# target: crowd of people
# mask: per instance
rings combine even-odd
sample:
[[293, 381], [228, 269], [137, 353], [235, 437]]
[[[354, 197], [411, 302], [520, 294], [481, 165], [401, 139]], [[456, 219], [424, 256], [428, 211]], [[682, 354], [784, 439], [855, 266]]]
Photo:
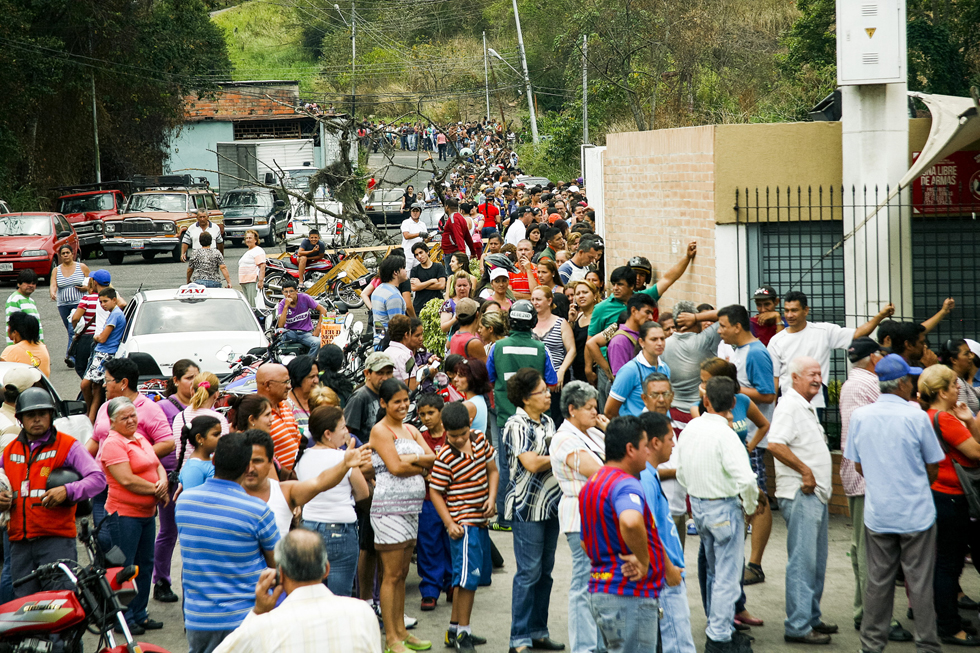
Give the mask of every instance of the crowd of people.
[[[754, 312], [741, 305], [716, 307], [679, 297], [663, 312], [664, 296], [697, 259], [696, 241], [656, 279], [651, 262], [640, 256], [608, 271], [584, 187], [573, 182], [521, 188], [501, 169], [470, 200], [447, 196], [441, 244], [445, 263], [433, 260], [418, 202], [407, 202], [402, 247], [386, 256], [365, 295], [381, 345], [365, 359], [360, 388], [343, 374], [344, 354], [336, 345], [314, 346], [285, 365], [265, 363], [256, 370], [256, 394], [236, 396], [219, 411], [220, 379], [190, 360], [179, 360], [159, 402], [138, 393], [139, 365], [115, 354], [126, 322], [108, 271], [90, 270], [64, 250], [49, 291], [71, 336], [66, 358], [77, 370], [95, 433], [83, 444], [54, 428], [54, 401], [43, 385], [51, 366], [33, 297], [38, 278], [25, 271], [6, 303], [8, 345], [0, 360], [27, 363], [4, 374], [0, 463], [10, 491], [0, 492], [0, 510], [8, 510], [0, 602], [42, 589], [37, 581], [14, 588], [11, 583], [45, 562], [75, 557], [75, 505], [90, 499], [102, 547], [117, 546], [140, 573], [125, 616], [134, 635], [161, 628], [149, 601], [181, 602], [190, 653], [291, 650], [317, 642], [317, 650], [402, 653], [434, 646], [416, 636], [405, 583], [414, 560], [420, 576], [418, 610], [432, 612], [442, 598], [453, 603], [444, 644], [466, 652], [487, 641], [472, 627], [477, 593], [504, 562], [489, 532], [509, 533], [514, 545], [509, 651], [552, 650], [591, 651], [696, 651], [687, 588], [686, 541], [698, 535], [697, 572], [708, 653], [752, 651], [751, 629], [764, 623], [749, 607], [743, 586], [766, 582], [764, 558], [776, 509], [787, 523], [784, 640], [794, 644], [827, 645], [840, 628], [822, 617], [834, 472], [824, 424], [833, 350], [845, 350], [851, 368], [839, 394], [844, 458], [839, 472], [853, 522], [854, 621], [863, 651], [878, 653], [890, 641], [912, 641], [922, 650], [939, 651], [941, 644], [979, 646], [980, 638], [957, 610], [976, 607], [958, 583], [977, 531], [980, 452], [980, 343], [952, 338], [933, 354], [926, 337], [956, 306], [951, 298], [924, 324], [893, 320], [891, 304], [856, 329], [810, 320], [807, 295], [762, 285], [753, 295]], [[558, 540], [569, 548], [568, 631], [560, 636], [548, 627]], [[287, 285], [279, 325], [293, 326], [293, 311], [314, 311], [302, 289]], [[901, 570], [915, 635], [892, 618], [895, 581]], [[264, 256], [253, 238], [246, 253], [252, 293], [262, 286]], [[192, 269], [211, 256], [206, 223], [193, 244]], [[54, 486], [46, 478], [58, 467], [75, 471], [75, 477]], [[171, 572], [175, 547], [180, 546], [180, 587]], [[426, 351], [425, 342], [445, 336], [445, 351]], [[774, 460], [775, 483], [767, 479], [767, 458]]]

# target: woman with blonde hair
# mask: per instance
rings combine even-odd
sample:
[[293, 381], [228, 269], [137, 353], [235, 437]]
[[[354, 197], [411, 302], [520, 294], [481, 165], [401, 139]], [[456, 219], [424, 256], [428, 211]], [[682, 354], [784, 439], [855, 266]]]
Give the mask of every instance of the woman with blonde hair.
[[[219, 379], [211, 372], [204, 371], [198, 374], [195, 378], [192, 386], [193, 392], [186, 408], [175, 416], [172, 424], [175, 441], [179, 442], [185, 424], [189, 425], [195, 417], [205, 415], [217, 418], [221, 426], [221, 435], [227, 434], [231, 429], [225, 416], [213, 409], [220, 387]], [[192, 455], [192, 448], [187, 448], [186, 455]]]
[[485, 349], [488, 353], [493, 344], [507, 335], [509, 331], [508, 317], [500, 310], [488, 312], [484, 311], [480, 318], [480, 325], [477, 331], [480, 338], [484, 343]]
[[473, 277], [466, 272], [458, 271], [449, 278], [447, 299], [440, 308], [440, 327], [443, 332], [449, 334], [456, 325], [455, 311], [457, 302], [462, 299], [471, 297], [475, 284]]
[[953, 462], [967, 468], [976, 468], [980, 459], [980, 422], [973, 415], [966, 403], [958, 400], [959, 389], [957, 372], [944, 365], [933, 365], [923, 371], [918, 380], [919, 400], [928, 405], [927, 413], [946, 456], [939, 464], [938, 476], [931, 485], [936, 511], [936, 553], [934, 575], [934, 599], [938, 634], [944, 643], [972, 646], [980, 645], [980, 639], [964, 631], [957, 607], [960, 575], [963, 569], [968, 545], [972, 551], [980, 544], [980, 530], [970, 517], [969, 505]]
[[313, 388], [309, 396], [309, 405], [311, 412], [321, 406], [328, 406], [341, 407], [341, 402], [337, 393], [332, 388], [322, 385], [320, 385]]

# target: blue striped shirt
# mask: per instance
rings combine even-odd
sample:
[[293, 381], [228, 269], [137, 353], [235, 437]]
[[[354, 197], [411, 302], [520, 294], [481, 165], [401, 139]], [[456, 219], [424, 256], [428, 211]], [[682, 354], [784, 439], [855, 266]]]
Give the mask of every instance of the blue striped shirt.
[[371, 297], [373, 315], [377, 332], [382, 335], [386, 332], [388, 323], [393, 316], [407, 313], [405, 300], [397, 288], [390, 283], [382, 283], [376, 288]]
[[268, 567], [262, 551], [271, 551], [280, 538], [273, 514], [266, 503], [248, 495], [240, 485], [232, 481], [210, 478], [198, 487], [182, 492], [178, 499], [175, 512], [181, 550], [185, 625], [186, 629], [207, 631], [232, 630], [239, 626], [255, 605], [255, 588], [261, 572]]

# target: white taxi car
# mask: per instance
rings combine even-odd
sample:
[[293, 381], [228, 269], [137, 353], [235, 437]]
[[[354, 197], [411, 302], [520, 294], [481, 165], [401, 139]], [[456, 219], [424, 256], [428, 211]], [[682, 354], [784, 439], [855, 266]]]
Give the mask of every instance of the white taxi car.
[[242, 294], [234, 289], [210, 288], [191, 283], [176, 289], [142, 291], [136, 294], [125, 309], [127, 324], [117, 356], [125, 356], [134, 352], [146, 353], [153, 357], [164, 374], [170, 375], [175, 362], [181, 359], [191, 359], [202, 370], [210, 371], [220, 376], [231, 370], [231, 364], [217, 359], [216, 352], [229, 345], [234, 351], [246, 352], [254, 348], [268, 346], [268, 341], [251, 308]]

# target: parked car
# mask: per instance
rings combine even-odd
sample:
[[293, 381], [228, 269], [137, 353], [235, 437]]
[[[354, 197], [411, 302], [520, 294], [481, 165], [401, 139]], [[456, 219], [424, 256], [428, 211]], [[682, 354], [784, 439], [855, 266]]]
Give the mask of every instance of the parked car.
[[169, 376], [176, 361], [185, 358], [193, 360], [201, 370], [211, 371], [219, 375], [227, 373], [233, 365], [216, 359], [216, 352], [226, 346], [243, 353], [255, 348], [268, 346], [268, 341], [253, 312], [252, 308], [241, 293], [232, 289], [206, 288], [196, 284], [188, 284], [175, 289], [141, 291], [136, 293], [125, 309], [127, 323], [117, 356], [124, 356], [134, 352], [146, 353], [153, 357], [163, 373]]
[[235, 244], [243, 244], [246, 230], [256, 230], [265, 246], [273, 246], [277, 240], [285, 237], [287, 231], [288, 215], [287, 203], [279, 197], [275, 190], [261, 187], [246, 187], [232, 190], [222, 195], [219, 206], [222, 211], [225, 237]]
[[150, 261], [159, 253], [170, 254], [176, 263], [182, 258], [180, 241], [184, 231], [195, 222], [198, 211], [207, 211], [212, 222], [219, 224], [223, 230], [223, 214], [219, 207], [215, 194], [205, 186], [193, 184], [189, 175], [140, 178], [145, 190], [134, 192], [130, 197], [122, 214], [105, 218], [105, 233], [101, 244], [111, 265], [121, 264], [127, 254], [141, 254], [144, 260]]
[[50, 278], [53, 269], [57, 264], [57, 251], [63, 244], [68, 243], [77, 259], [80, 250], [78, 237], [68, 220], [60, 213], [11, 213], [0, 215], [0, 279], [15, 278], [22, 269], [33, 269], [39, 276]]
[[525, 175], [518, 175], [513, 180], [513, 185], [523, 184], [527, 187], [540, 186], [544, 189], [551, 182], [548, 178]]
[[374, 224], [380, 227], [397, 228], [402, 220], [401, 202], [405, 192], [405, 188], [374, 188], [362, 201], [366, 214]]
[[120, 190], [97, 190], [93, 191], [73, 193], [64, 195], [59, 198], [58, 211], [66, 217], [76, 231], [83, 254], [98, 250], [104, 235], [104, 221], [106, 217], [118, 215], [125, 207], [126, 197]]

